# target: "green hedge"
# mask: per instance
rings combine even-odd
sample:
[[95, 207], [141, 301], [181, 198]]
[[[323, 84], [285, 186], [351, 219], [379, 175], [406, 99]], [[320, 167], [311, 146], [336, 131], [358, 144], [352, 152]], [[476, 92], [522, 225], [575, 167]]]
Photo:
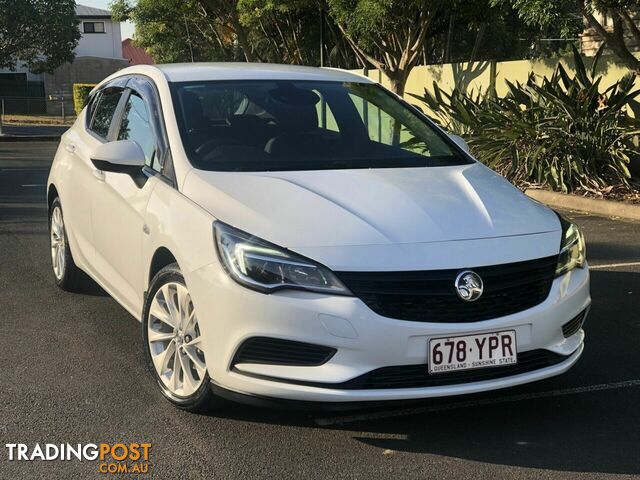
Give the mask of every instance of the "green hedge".
[[73, 86], [73, 92], [74, 108], [77, 116], [78, 116], [85, 106], [90, 92], [95, 86], [95, 84], [74, 83]]
[[629, 162], [640, 155], [640, 149], [634, 141], [640, 133], [640, 118], [631, 116], [634, 99], [640, 96], [640, 89], [635, 88], [636, 75], [630, 73], [606, 89], [600, 87], [604, 78], [597, 73], [597, 65], [604, 49], [599, 49], [589, 70], [578, 51], [573, 47], [576, 74], [572, 75], [559, 62], [552, 75], [541, 78], [531, 75], [525, 83], [507, 83], [509, 91], [505, 97], [497, 98], [494, 93], [485, 94], [455, 90], [450, 94], [444, 91], [434, 81], [433, 94], [426, 90], [423, 97], [413, 95], [428, 105], [435, 115], [435, 120], [451, 131], [464, 136], [478, 159], [505, 176], [511, 181], [525, 188], [532, 184], [544, 185], [561, 192], [586, 191], [609, 192], [612, 187], [620, 186], [631, 190]]

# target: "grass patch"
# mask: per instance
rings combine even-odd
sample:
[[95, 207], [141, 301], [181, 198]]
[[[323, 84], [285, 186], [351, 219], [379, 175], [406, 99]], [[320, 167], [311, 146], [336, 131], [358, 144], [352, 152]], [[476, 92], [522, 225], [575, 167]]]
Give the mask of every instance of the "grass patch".
[[74, 115], [66, 116], [64, 122], [62, 121], [62, 117], [58, 115], [48, 115], [44, 114], [40, 115], [28, 115], [6, 114], [3, 117], [3, 124], [12, 125], [71, 125], [75, 122], [76, 116]]

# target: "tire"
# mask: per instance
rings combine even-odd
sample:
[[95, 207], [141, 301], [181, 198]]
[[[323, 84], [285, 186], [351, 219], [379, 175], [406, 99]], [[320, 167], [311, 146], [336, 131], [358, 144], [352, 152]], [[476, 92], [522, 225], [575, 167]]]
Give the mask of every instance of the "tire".
[[52, 203], [49, 212], [49, 222], [50, 248], [52, 264], [52, 269], [54, 276], [56, 285], [64, 291], [75, 292], [81, 291], [85, 287], [86, 281], [86, 276], [75, 264], [69, 243], [60, 199], [57, 196]]
[[183, 277], [177, 264], [173, 263], [160, 270], [153, 279], [144, 305], [142, 322], [142, 333], [147, 364], [150, 371], [165, 398], [178, 408], [192, 412], [206, 412], [221, 404], [222, 400], [214, 395], [210, 387], [210, 378], [207, 370], [203, 352], [197, 347], [200, 336], [200, 329], [191, 299]]

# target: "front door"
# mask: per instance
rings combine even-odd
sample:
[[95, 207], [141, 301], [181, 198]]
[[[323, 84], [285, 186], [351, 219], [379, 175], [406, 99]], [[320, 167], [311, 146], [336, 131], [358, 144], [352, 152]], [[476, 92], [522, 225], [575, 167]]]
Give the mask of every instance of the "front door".
[[[102, 178], [97, 181], [92, 196], [92, 219], [95, 250], [95, 262], [99, 275], [107, 288], [136, 316], [140, 318], [142, 307], [143, 280], [142, 256], [142, 239], [145, 227], [144, 220], [148, 201], [155, 186], [160, 181], [157, 175], [147, 174], [135, 179], [126, 174], [107, 172], [102, 172]], [[160, 153], [158, 138], [152, 124], [151, 106], [141, 93], [129, 86], [125, 91], [124, 97], [113, 136], [113, 140], [134, 140], [140, 145], [145, 153], [147, 167], [144, 171], [151, 167]]]

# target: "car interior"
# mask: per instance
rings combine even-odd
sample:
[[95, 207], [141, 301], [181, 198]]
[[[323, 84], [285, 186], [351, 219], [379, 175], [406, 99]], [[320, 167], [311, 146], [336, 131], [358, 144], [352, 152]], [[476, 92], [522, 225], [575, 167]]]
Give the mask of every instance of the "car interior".
[[[346, 166], [378, 159], [408, 160], [415, 162], [415, 158], [435, 157], [431, 148], [399, 121], [395, 137], [386, 141], [373, 135], [356, 106], [356, 101], [365, 102], [349, 94], [347, 90], [338, 88], [325, 88], [321, 93], [314, 84], [301, 87], [291, 82], [242, 82], [230, 83], [212, 82], [203, 84], [179, 86], [174, 92], [179, 120], [185, 143], [198, 168], [209, 170], [279, 170], [296, 165], [296, 169], [315, 166], [320, 162], [329, 162], [335, 166]], [[438, 138], [437, 145], [441, 151], [437, 156], [452, 157], [453, 151]]]

